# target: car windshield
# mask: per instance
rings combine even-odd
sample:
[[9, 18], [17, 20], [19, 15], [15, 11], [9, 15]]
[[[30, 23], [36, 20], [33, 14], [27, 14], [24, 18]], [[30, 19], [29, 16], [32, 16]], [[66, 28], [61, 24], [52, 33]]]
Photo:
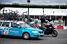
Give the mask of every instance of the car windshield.
[[19, 23], [19, 24], [21, 27], [30, 28], [31, 26], [25, 23]]

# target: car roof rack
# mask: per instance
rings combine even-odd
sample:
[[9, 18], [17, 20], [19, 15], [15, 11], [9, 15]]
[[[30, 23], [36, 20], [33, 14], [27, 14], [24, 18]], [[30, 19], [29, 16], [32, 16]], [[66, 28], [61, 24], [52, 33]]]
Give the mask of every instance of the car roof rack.
[[0, 22], [16, 22], [18, 21], [10, 20], [0, 20]]

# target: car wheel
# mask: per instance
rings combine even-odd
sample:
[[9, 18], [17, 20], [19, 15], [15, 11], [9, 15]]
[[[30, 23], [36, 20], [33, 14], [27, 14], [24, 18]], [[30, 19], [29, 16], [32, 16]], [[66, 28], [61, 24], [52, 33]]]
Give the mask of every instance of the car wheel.
[[29, 33], [24, 33], [23, 36], [24, 39], [29, 39], [30, 37]]

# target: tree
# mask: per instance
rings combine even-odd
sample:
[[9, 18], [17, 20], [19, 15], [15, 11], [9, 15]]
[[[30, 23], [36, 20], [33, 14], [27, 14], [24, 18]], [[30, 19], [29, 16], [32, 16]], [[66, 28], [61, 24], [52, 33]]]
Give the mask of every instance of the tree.
[[0, 14], [0, 20], [3, 19], [3, 14]]
[[11, 13], [4, 13], [3, 16], [3, 20], [17, 20], [17, 16], [18, 14], [14, 12], [15, 13], [9, 12]]

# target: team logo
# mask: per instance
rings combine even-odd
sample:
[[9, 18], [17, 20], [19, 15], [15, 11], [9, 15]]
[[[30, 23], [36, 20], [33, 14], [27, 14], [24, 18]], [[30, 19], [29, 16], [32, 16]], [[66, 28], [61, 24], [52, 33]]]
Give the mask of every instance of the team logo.
[[4, 30], [4, 35], [8, 35], [8, 30]]

